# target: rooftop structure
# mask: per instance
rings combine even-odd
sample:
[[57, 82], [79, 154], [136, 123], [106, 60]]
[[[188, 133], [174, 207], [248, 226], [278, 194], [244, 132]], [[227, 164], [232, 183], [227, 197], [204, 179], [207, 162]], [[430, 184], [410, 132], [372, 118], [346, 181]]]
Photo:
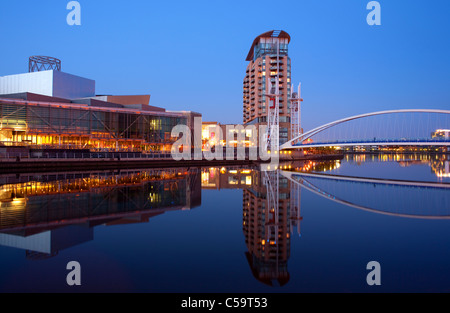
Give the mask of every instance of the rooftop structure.
[[61, 62], [59, 59], [51, 57], [45, 56], [33, 56], [29, 58], [29, 73], [34, 72], [52, 70], [61, 71]]

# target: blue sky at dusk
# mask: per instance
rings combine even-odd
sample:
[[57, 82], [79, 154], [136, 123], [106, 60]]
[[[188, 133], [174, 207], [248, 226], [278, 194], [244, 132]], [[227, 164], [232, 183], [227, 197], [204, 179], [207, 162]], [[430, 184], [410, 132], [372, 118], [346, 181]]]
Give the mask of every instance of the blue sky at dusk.
[[201, 112], [204, 120], [226, 123], [242, 123], [242, 85], [247, 63], [245, 59], [252, 42], [257, 35], [273, 29], [286, 30], [292, 37], [288, 52], [292, 60], [292, 79], [296, 86], [301, 80], [303, 87], [303, 125], [305, 130], [347, 116], [385, 109], [408, 108], [427, 108], [450, 109], [450, 0], [417, 1], [381, 0], [381, 26], [369, 26], [366, 22], [368, 0], [218, 1], [127, 1], [81, 0], [81, 26], [67, 26], [67, 0], [16, 1], [0, 2], [0, 29], [2, 45], [0, 51], [0, 76], [27, 72], [28, 57], [32, 55], [48, 55], [62, 59], [62, 71], [96, 80], [97, 94], [152, 94], [151, 104], [173, 110], [191, 110]]

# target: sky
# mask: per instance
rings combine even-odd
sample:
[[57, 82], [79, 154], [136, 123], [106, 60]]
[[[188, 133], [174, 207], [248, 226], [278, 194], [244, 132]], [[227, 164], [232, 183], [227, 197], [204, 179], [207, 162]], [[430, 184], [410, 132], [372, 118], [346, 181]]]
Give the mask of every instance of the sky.
[[379, 110], [417, 108], [450, 109], [450, 0], [379, 0], [381, 8], [381, 25], [369, 26], [366, 19], [370, 11], [366, 7], [370, 0], [349, 0], [221, 1], [217, 0], [199, 1], [132, 1], [79, 0], [81, 7], [81, 26], [69, 26], [66, 21], [68, 0], [16, 0], [0, 2], [0, 76], [28, 72], [28, 56], [45, 55], [61, 58], [64, 72], [96, 80], [96, 93], [120, 95], [133, 94], [151, 94], [151, 105], [163, 107], [169, 110], [189, 110], [203, 113], [203, 121], [242, 124], [242, 87], [247, 63], [245, 59], [255, 37], [269, 30], [284, 30], [290, 34], [289, 54], [292, 61], [292, 79], [294, 84], [302, 83], [302, 122], [305, 130], [345, 117]]

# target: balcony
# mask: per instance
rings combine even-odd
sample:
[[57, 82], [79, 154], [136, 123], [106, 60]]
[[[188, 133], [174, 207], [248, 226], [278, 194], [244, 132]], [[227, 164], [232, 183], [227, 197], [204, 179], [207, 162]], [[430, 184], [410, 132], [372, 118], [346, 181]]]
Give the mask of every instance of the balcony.
[[[277, 64], [277, 60], [275, 59], [276, 60], [271, 60], [270, 63], [271, 65], [276, 64]], [[282, 65], [285, 63], [280, 59], [279, 63], [278, 64]]]

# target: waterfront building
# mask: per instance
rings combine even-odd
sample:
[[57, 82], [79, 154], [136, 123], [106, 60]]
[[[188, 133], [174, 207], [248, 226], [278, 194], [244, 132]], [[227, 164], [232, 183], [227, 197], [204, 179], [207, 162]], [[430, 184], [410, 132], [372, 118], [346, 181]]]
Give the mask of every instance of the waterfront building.
[[177, 125], [181, 124], [193, 127], [193, 116], [201, 118], [201, 114], [189, 111], [177, 112], [150, 105], [150, 95], [133, 95], [127, 96], [95, 95], [95, 81], [54, 70], [43, 71], [0, 77], [0, 146], [57, 149], [88, 149], [92, 151], [119, 151], [151, 153], [156, 152], [170, 153], [172, 145], [179, 138], [171, 136], [172, 129]]
[[[253, 142], [252, 139], [258, 137], [257, 128], [255, 133], [250, 129], [244, 129], [244, 127], [238, 127], [241, 125], [227, 124], [221, 124], [217, 122], [202, 122], [202, 149], [205, 151], [216, 145], [221, 145], [225, 147], [251, 147], [256, 146], [257, 141]], [[228, 130], [231, 132], [228, 134]], [[221, 135], [218, 133], [221, 132]]]
[[432, 133], [432, 138], [444, 138], [446, 139], [450, 138], [450, 129], [439, 129]]
[[289, 34], [284, 31], [276, 31], [272, 30], [256, 37], [252, 44], [246, 59], [248, 63], [243, 84], [243, 123], [246, 125], [255, 124], [259, 130], [259, 125], [267, 125], [268, 113], [269, 105], [274, 105], [265, 94], [270, 93], [270, 85], [267, 86], [268, 82], [275, 84], [278, 77], [279, 81], [279, 90], [281, 95], [279, 99], [279, 143], [284, 144], [290, 137], [290, 104], [289, 97], [291, 93], [291, 60], [288, 54], [288, 47], [290, 40]]

